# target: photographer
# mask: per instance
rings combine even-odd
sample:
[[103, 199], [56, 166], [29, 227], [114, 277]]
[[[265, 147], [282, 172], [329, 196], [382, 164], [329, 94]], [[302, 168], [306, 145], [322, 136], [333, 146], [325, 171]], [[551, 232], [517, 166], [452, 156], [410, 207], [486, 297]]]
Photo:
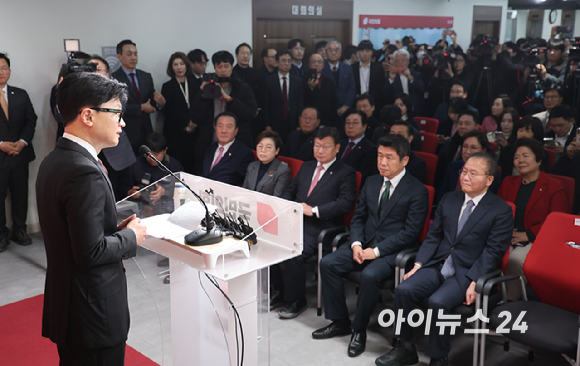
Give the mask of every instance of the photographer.
[[[565, 46], [563, 42], [559, 40], [555, 40], [549, 42], [546, 48], [546, 60], [544, 64], [537, 64], [538, 73], [541, 81], [544, 85], [553, 85], [562, 86], [564, 85], [567, 63], [563, 56], [565, 52]], [[531, 72], [531, 67], [528, 66], [524, 71], [524, 82], [527, 80]]]
[[217, 51], [212, 57], [215, 73], [206, 77], [200, 86], [200, 90], [193, 102], [192, 115], [192, 122], [196, 123], [200, 131], [200, 136], [195, 148], [195, 173], [201, 175], [203, 158], [208, 147], [213, 141], [215, 135], [213, 122], [216, 116], [225, 111], [233, 112], [238, 118], [239, 130], [236, 139], [253, 149], [250, 121], [256, 114], [257, 108], [256, 101], [251, 89], [247, 84], [232, 76], [234, 58], [232, 54], [227, 51]]

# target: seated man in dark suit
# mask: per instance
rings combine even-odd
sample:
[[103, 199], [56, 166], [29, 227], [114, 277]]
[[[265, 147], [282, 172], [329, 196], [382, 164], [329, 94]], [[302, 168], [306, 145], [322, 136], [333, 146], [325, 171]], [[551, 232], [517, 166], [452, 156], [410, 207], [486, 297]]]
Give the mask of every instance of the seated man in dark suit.
[[[151, 158], [139, 155], [136, 162], [121, 172], [120, 190], [123, 195], [121, 198], [132, 195], [142, 188], [163, 178], [169, 174], [158, 167], [156, 162]], [[165, 137], [161, 134], [157, 133], [152, 133], [147, 138], [144, 144], [152, 150], [152, 155], [160, 161], [170, 170], [174, 172], [183, 171], [183, 167], [179, 161], [167, 154], [168, 149]], [[165, 182], [161, 182], [155, 185], [155, 190], [148, 192], [148, 197], [133, 196], [133, 198], [146, 200], [152, 204], [159, 202], [162, 197], [167, 198], [163, 200], [173, 202], [173, 187], [169, 187]]]
[[366, 118], [366, 114], [360, 110], [350, 109], [343, 115], [346, 117], [345, 124], [345, 133], [348, 138], [341, 141], [341, 148], [338, 155], [342, 162], [352, 167], [362, 175], [361, 188], [367, 177], [377, 173], [376, 159], [377, 149], [365, 136], [365, 132], [367, 128]]
[[554, 150], [557, 154], [558, 159], [566, 155], [565, 151], [571, 142], [575, 141], [576, 138], [577, 126], [573, 117], [574, 113], [572, 109], [566, 105], [560, 104], [553, 107], [550, 113], [549, 120], [551, 130], [546, 133], [545, 137], [554, 139], [555, 145], [545, 144], [546, 148]]
[[404, 281], [395, 289], [395, 315], [401, 310], [405, 320], [401, 325], [400, 332], [394, 335], [394, 346], [388, 353], [375, 360], [378, 366], [412, 365], [418, 362], [417, 352], [412, 342], [412, 329], [407, 320], [409, 314], [422, 299], [429, 298], [428, 308], [432, 311], [433, 317], [430, 326], [429, 341], [425, 354], [431, 358], [430, 366], [446, 366], [448, 354], [450, 350], [450, 327], [445, 327], [443, 336], [439, 334], [437, 321], [443, 319], [437, 314], [449, 315], [454, 308], [462, 304], [471, 305], [476, 299], [475, 286], [480, 276], [496, 268], [498, 263], [510, 245], [513, 232], [513, 216], [511, 207], [504, 200], [487, 191], [493, 182], [498, 163], [489, 155], [484, 153], [476, 153], [469, 158], [463, 168], [460, 180], [462, 190], [448, 193], [439, 204], [434, 218], [434, 222], [416, 257], [414, 268], [404, 276]]
[[[424, 160], [413, 151], [411, 151], [408, 156], [409, 156], [409, 160], [406, 166], [406, 171], [416, 178], [422, 183], [425, 184], [426, 180], [426, 164]], [[413, 127], [409, 123], [405, 121], [400, 120], [392, 123], [390, 130], [390, 134], [395, 134], [403, 136], [407, 141], [411, 144], [414, 138], [413, 131]]]
[[[322, 230], [343, 224], [343, 217], [351, 211], [355, 203], [356, 191], [356, 175], [354, 169], [340, 161], [337, 157], [340, 147], [340, 136], [336, 128], [324, 127], [318, 131], [315, 139], [314, 150], [316, 161], [305, 162], [282, 197], [302, 204], [304, 217], [303, 230], [303, 246], [301, 255], [284, 262], [283, 278], [272, 278], [272, 285], [279, 291], [279, 295], [287, 304], [279, 313], [279, 317], [287, 319], [294, 318], [307, 309], [305, 294], [306, 280], [305, 263], [307, 259], [317, 254], [317, 237]], [[274, 298], [271, 303], [280, 302]]]
[[[350, 228], [350, 244], [343, 245], [335, 252], [323, 257], [320, 266], [326, 318], [333, 323], [312, 333], [314, 339], [330, 338], [336, 335], [350, 334], [352, 329], [352, 335], [348, 350], [349, 357], [356, 357], [365, 350], [366, 340], [366, 329], [373, 311], [380, 297], [381, 285], [385, 280], [394, 276], [395, 258], [399, 251], [416, 245], [428, 212], [428, 192], [424, 185], [406, 171], [410, 146], [407, 140], [398, 135], [387, 135], [379, 140], [377, 165], [381, 175], [370, 176], [361, 190]], [[342, 277], [351, 272], [361, 270], [362, 274], [358, 296], [356, 314], [351, 326], [345, 299]]]
[[298, 129], [298, 117], [303, 108], [303, 92], [302, 79], [294, 75], [290, 74], [291, 62], [291, 56], [289, 51], [282, 50], [275, 55], [278, 66], [278, 71], [266, 78], [266, 86], [267, 104], [263, 112], [264, 120], [264, 125], [279, 134], [282, 141], [286, 141], [290, 132]]
[[373, 138], [374, 130], [381, 126], [381, 122], [374, 116], [375, 108], [375, 100], [369, 93], [365, 93], [361, 95], [358, 95], [355, 99], [355, 108], [362, 111], [366, 114], [367, 118], [367, 130], [365, 131], [365, 135], [368, 140], [372, 142]]
[[304, 105], [317, 108], [319, 112], [319, 117], [323, 126], [338, 126], [337, 103], [335, 82], [322, 74], [324, 66], [324, 60], [320, 54], [315, 53], [311, 55], [309, 62], [311, 72], [302, 78], [303, 83]]
[[241, 186], [244, 180], [247, 168], [250, 163], [255, 160], [252, 150], [235, 138], [238, 132], [238, 120], [236, 115], [229, 111], [225, 111], [218, 115], [215, 120], [215, 129], [217, 138], [217, 142], [213, 142], [207, 149], [203, 162], [203, 177], [210, 179], [237, 186]]
[[302, 110], [299, 119], [299, 130], [295, 130], [291, 132], [286, 142], [280, 155], [306, 161], [314, 160], [313, 145], [314, 147], [314, 140], [320, 124], [320, 119], [318, 109], [311, 107], [307, 107]]
[[337, 109], [335, 112], [342, 118], [347, 109], [353, 106], [356, 90], [354, 75], [351, 67], [348, 63], [340, 61], [342, 54], [341, 44], [338, 41], [334, 40], [328, 43], [326, 48], [327, 60], [324, 65], [323, 75], [334, 81], [336, 88]]
[[388, 64], [389, 72], [383, 91], [384, 96], [389, 103], [394, 101], [396, 94], [404, 93], [410, 96], [412, 101], [414, 111], [416, 115], [421, 115], [423, 110], [425, 86], [420, 72], [410, 70], [409, 65], [410, 55], [408, 51], [404, 49], [400, 49], [394, 52], [394, 63]]
[[136, 44], [129, 40], [123, 40], [117, 46], [116, 50], [118, 59], [121, 63], [121, 67], [111, 75], [115, 79], [128, 85], [128, 94], [129, 98], [124, 108], [123, 118], [126, 124], [124, 129], [135, 152], [137, 152], [140, 146], [144, 143], [145, 139], [153, 130], [150, 115], [163, 107], [166, 102], [162, 94], [155, 90], [151, 74], [136, 68], [138, 61], [138, 55]]

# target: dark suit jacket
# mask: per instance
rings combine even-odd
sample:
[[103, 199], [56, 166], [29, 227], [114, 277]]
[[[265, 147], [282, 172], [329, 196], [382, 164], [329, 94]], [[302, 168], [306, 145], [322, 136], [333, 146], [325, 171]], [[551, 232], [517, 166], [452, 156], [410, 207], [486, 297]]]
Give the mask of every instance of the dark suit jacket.
[[253, 152], [239, 140], [235, 139], [233, 143], [215, 167], [210, 171], [215, 152], [218, 147], [218, 142], [212, 143], [206, 152], [203, 162], [203, 176], [206, 178], [237, 186], [241, 186], [244, 180], [248, 165], [255, 160]]
[[[368, 92], [375, 100], [375, 105], [383, 106], [381, 102], [377, 102], [382, 99], [382, 91], [384, 86], [385, 80], [385, 76], [384, 71], [381, 64], [371, 62], [370, 66], [369, 87]], [[351, 65], [353, 71], [355, 84], [356, 88], [356, 95], [361, 95], [360, 68], [360, 62], [357, 62]]]
[[308, 75], [308, 71], [310, 70], [308, 64], [305, 62], [303, 62], [301, 67], [300, 69], [295, 66], [294, 63], [292, 63], [290, 73], [301, 78], [306, 75]]
[[288, 117], [287, 121], [283, 121], [283, 97], [277, 72], [266, 78], [267, 93], [267, 103], [264, 111], [264, 122], [265, 126], [269, 126], [275, 131], [279, 133], [282, 141], [286, 141], [290, 132], [296, 130], [298, 126], [298, 119], [304, 105], [302, 79], [292, 74], [287, 75], [289, 84], [288, 103]]
[[[419, 115], [420, 116], [423, 110], [425, 86], [420, 72], [410, 71], [414, 81], [409, 83], [408, 87], [409, 95], [411, 98], [415, 115]], [[384, 86], [383, 93], [388, 103], [395, 100], [397, 94], [403, 93], [402, 82], [401, 84], [400, 74], [397, 74], [392, 84], [387, 77]]]
[[280, 155], [297, 159], [304, 161], [314, 160], [313, 147], [314, 149], [314, 138], [318, 130], [318, 128], [309, 134], [304, 143], [300, 146], [300, 139], [302, 134], [302, 130], [295, 130], [291, 132], [283, 147], [282, 151]]
[[259, 182], [257, 182], [258, 172], [260, 168], [261, 161], [255, 161], [249, 164], [244, 182], [242, 187], [251, 190], [278, 197], [282, 196], [284, 191], [290, 183], [291, 179], [291, 171], [287, 164], [275, 158], [272, 162], [268, 170], [264, 175]]
[[377, 238], [377, 244], [381, 257], [393, 254], [417, 244], [419, 235], [424, 225], [428, 210], [428, 191], [422, 183], [406, 172], [387, 203], [383, 216], [379, 218], [378, 213], [379, 195], [384, 179], [381, 175], [374, 175], [368, 178], [366, 183], [360, 192], [355, 212], [351, 222], [350, 231], [351, 242], [360, 241], [365, 249], [373, 238]]
[[345, 139], [341, 141], [341, 146], [337, 158], [357, 171], [361, 173], [362, 177], [361, 186], [363, 185], [367, 177], [378, 173], [377, 162], [377, 148], [370, 141], [365, 138], [363, 138], [352, 150], [346, 158], [342, 159], [344, 152], [348, 146], [349, 140]]
[[457, 229], [461, 208], [464, 202], [465, 193], [461, 191], [455, 191], [446, 195], [438, 205], [434, 218], [434, 222], [416, 257], [416, 261], [422, 263], [424, 267], [442, 264], [448, 256], [452, 256], [455, 272], [455, 278], [464, 293], [472, 281], [476, 281], [482, 275], [496, 268], [498, 263], [510, 245], [513, 229], [513, 214], [511, 208], [505, 201], [488, 191], [473, 211], [459, 234], [457, 234]]
[[342, 62], [340, 64], [337, 71], [338, 75], [338, 84], [336, 84], [329, 62], [325, 62], [324, 68], [322, 74], [334, 82], [336, 87], [337, 104], [338, 108], [345, 106], [352, 107], [356, 93], [356, 89], [355, 80], [352, 68], [349, 64]]
[[352, 168], [337, 159], [322, 176], [309, 196], [307, 196], [318, 161], [305, 162], [284, 193], [282, 198], [300, 203], [303, 202], [313, 207], [318, 207], [320, 218], [313, 216], [304, 216], [304, 246], [316, 246], [317, 237], [321, 230], [345, 224], [342, 218], [351, 211], [355, 203], [356, 191], [356, 173]]
[[62, 137], [52, 152], [45, 158], [40, 167], [36, 184], [38, 212], [48, 261], [45, 286], [42, 335], [59, 345], [71, 341], [75, 345], [85, 348], [109, 347], [126, 341], [129, 328], [129, 313], [125, 272], [122, 260], [135, 256], [137, 247], [135, 233], [131, 230], [117, 231], [117, 212], [111, 185], [103, 170], [99, 167], [97, 162], [82, 146]]
[[157, 107], [153, 97], [154, 90], [154, 84], [150, 73], [137, 69], [134, 70], [139, 86], [139, 94], [140, 98], [138, 99], [131, 81], [124, 71], [122, 67], [110, 75], [128, 86], [128, 98], [123, 115], [126, 125], [124, 129], [126, 132], [130, 142], [134, 149], [138, 147], [140, 132], [142, 122], [146, 135], [148, 135], [153, 132], [150, 115], [141, 111], [141, 104], [145, 103], [149, 99], [152, 106]]
[[407, 172], [416, 178], [424, 185], [426, 181], [426, 164], [424, 160], [419, 156], [412, 151], [411, 150], [409, 157], [409, 161], [406, 167]]
[[[7, 85], [8, 106], [9, 120], [7, 120], [3, 110], [0, 107], [0, 141], [12, 142], [16, 142], [22, 139], [28, 144], [17, 156], [11, 156], [0, 150], [0, 168], [10, 168], [27, 164], [35, 159], [35, 155], [32, 143], [33, 136], [34, 136], [37, 117], [35, 113], [29, 97], [25, 90]], [[0, 198], [5, 200], [5, 197]]]
[[339, 123], [337, 113], [338, 105], [336, 93], [336, 87], [334, 81], [321, 74], [321, 88], [316, 87], [311, 90], [308, 85], [308, 74], [302, 78], [303, 85], [304, 103], [305, 106], [311, 106], [317, 108], [320, 114], [321, 125], [338, 127]]
[[[562, 182], [556, 178], [550, 177], [545, 173], [541, 172], [526, 207], [524, 218], [524, 226], [525, 230], [530, 230], [536, 237], [549, 213], [556, 211], [561, 212], [568, 212], [568, 206], [567, 199]], [[498, 192], [498, 196], [506, 201], [514, 203], [522, 183], [522, 176], [509, 176], [504, 179]]]

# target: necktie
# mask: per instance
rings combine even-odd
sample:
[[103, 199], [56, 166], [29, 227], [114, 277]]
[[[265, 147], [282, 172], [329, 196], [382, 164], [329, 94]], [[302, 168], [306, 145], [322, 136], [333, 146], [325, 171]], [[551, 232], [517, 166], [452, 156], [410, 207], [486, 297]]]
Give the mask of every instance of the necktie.
[[[460, 232], [467, 221], [472, 211], [474, 204], [473, 200], [469, 200], [466, 207], [463, 211], [458, 223], [457, 236]], [[453, 264], [452, 256], [450, 254], [445, 261], [441, 271], [442, 276], [446, 279], [454, 275], [455, 271]]]
[[210, 171], [218, 164], [221, 159], [223, 155], [224, 147], [219, 146], [219, 152], [217, 157], [215, 161], [212, 166], [211, 165]]
[[344, 153], [341, 160], [343, 161], [351, 152], [355, 144], [351, 140], [348, 145], [347, 148]]
[[104, 165], [101, 159], [98, 159], [98, 162], [102, 169], [106, 174], [107, 175], [108, 175], [108, 171], [106, 167]]
[[4, 96], [5, 95], [4, 91], [0, 90], [0, 104], [5, 115], [7, 120], [9, 120], [8, 105]]
[[315, 175], [308, 192], [307, 197], [309, 196], [317, 184], [319, 180], [321, 172], [324, 168], [323, 165], [319, 165], [317, 168], [316, 174]]
[[337, 66], [333, 66], [332, 71], [333, 69], [333, 76], [336, 84], [338, 87], [339, 79], [339, 75], [337, 71]]
[[130, 75], [132, 80], [132, 84], [138, 100], [140, 101], [140, 92], [137, 86], [135, 77], [135, 73], [131, 73], [128, 75]]
[[282, 96], [283, 104], [282, 119], [285, 121], [289, 120], [288, 119], [288, 102], [287, 89], [287, 85], [286, 76], [282, 76], [283, 81]]
[[384, 211], [389, 199], [390, 188], [391, 182], [386, 180], [385, 185], [386, 187], [381, 196], [381, 198], [379, 204], [379, 219], [383, 215]]
[[334, 65], [332, 69], [335, 74], [337, 70], [337, 69], [336, 65], [335, 67]]

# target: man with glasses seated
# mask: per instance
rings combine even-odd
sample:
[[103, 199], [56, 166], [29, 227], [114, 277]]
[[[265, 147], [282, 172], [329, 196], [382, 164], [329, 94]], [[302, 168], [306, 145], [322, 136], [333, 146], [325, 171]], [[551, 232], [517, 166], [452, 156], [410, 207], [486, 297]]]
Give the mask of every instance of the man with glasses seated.
[[303, 63], [303, 59], [305, 52], [305, 42], [301, 39], [293, 39], [288, 42], [287, 47], [290, 52], [292, 57], [291, 74], [301, 77], [308, 74], [309, 66]]
[[320, 123], [319, 111], [313, 107], [305, 107], [302, 111], [299, 117], [299, 129], [290, 132], [289, 136], [285, 143], [280, 155], [293, 158], [304, 161], [314, 160], [314, 156], [313, 149], [315, 137], [319, 127]]
[[539, 119], [544, 127], [544, 131], [547, 132], [552, 127], [548, 123], [550, 116], [551, 110], [557, 105], [563, 103], [563, 96], [561, 88], [554, 85], [544, 90], [544, 95], [543, 104], [546, 110], [535, 114], [532, 116]]
[[317, 237], [322, 230], [337, 226], [343, 225], [343, 216], [351, 212], [355, 203], [356, 191], [356, 174], [354, 169], [340, 161], [337, 155], [340, 149], [340, 136], [337, 130], [331, 127], [324, 127], [317, 132], [314, 141], [313, 151], [316, 161], [305, 162], [282, 196], [285, 199], [295, 201], [302, 204], [304, 217], [303, 228], [303, 247], [301, 256], [283, 262], [282, 278], [272, 277], [272, 285], [279, 294], [278, 299], [271, 299], [271, 305], [281, 305], [282, 300], [288, 304], [279, 313], [279, 317], [285, 319], [294, 318], [307, 309], [307, 304], [305, 296], [306, 278], [305, 262], [311, 257], [317, 255]]
[[365, 113], [359, 110], [349, 109], [345, 114], [345, 133], [348, 138], [341, 140], [341, 147], [338, 156], [344, 163], [352, 167], [362, 175], [361, 188], [364, 184], [366, 178], [378, 172], [376, 164], [377, 149], [373, 143], [364, 136], [367, 128], [367, 117]]
[[290, 73], [292, 57], [288, 50], [282, 50], [275, 55], [275, 59], [278, 65], [277, 72], [271, 75], [266, 78], [267, 94], [267, 102], [266, 107], [263, 112], [265, 127], [271, 129], [279, 134], [282, 141], [286, 141], [290, 133], [298, 128], [298, 119], [304, 103], [303, 96], [302, 79]]
[[376, 366], [387, 366], [412, 365], [418, 362], [418, 355], [412, 340], [413, 331], [408, 321], [410, 312], [425, 298], [429, 298], [428, 308], [433, 312], [428, 343], [425, 354], [431, 358], [429, 366], [447, 366], [450, 348], [451, 326], [444, 327], [444, 333], [440, 335], [440, 327], [436, 324], [443, 319], [440, 314], [449, 315], [454, 308], [462, 304], [470, 305], [475, 302], [476, 295], [475, 290], [476, 282], [480, 276], [496, 268], [498, 263], [510, 245], [513, 232], [513, 216], [511, 207], [499, 197], [488, 191], [497, 170], [497, 163], [489, 154], [477, 153], [470, 156], [463, 168], [460, 177], [461, 190], [450, 192], [443, 197], [436, 210], [434, 221], [426, 238], [418, 251], [414, 268], [404, 276], [404, 281], [395, 289], [395, 314], [401, 313], [405, 320], [394, 334], [393, 348], [387, 353], [376, 360]]

